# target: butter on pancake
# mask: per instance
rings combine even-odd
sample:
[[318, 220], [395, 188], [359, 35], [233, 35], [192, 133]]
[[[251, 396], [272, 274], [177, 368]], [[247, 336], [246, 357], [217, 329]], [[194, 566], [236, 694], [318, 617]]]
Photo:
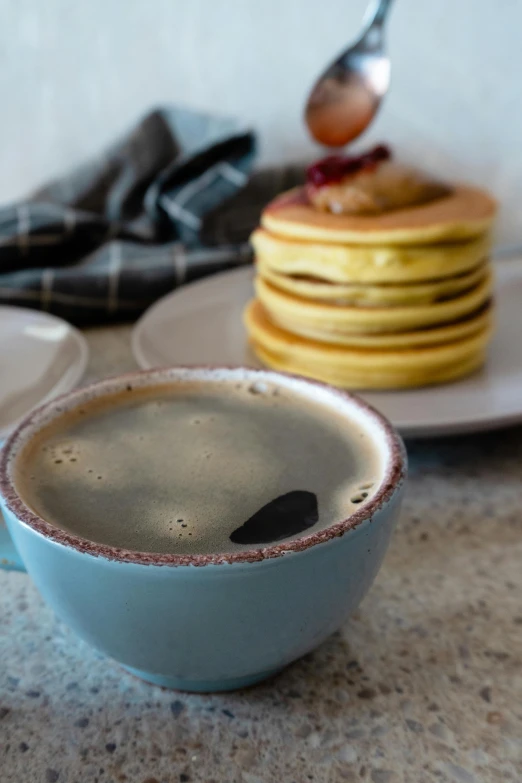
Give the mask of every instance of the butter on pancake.
[[453, 191], [450, 187], [415, 168], [391, 161], [384, 161], [369, 170], [365, 168], [339, 181], [319, 187], [309, 183], [305, 189], [311, 203], [318, 209], [336, 214], [365, 215], [378, 214], [411, 206], [418, 206], [448, 195]]

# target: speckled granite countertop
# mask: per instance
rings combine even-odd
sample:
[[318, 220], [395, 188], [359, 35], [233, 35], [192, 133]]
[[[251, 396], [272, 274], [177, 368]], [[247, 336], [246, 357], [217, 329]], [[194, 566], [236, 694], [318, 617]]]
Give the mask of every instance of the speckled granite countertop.
[[[522, 428], [494, 434], [410, 444], [411, 480], [400, 524], [377, 582], [349, 624], [320, 648], [275, 679], [253, 689], [225, 695], [203, 696], [170, 692], [139, 682], [80, 641], [48, 611], [26, 575], [0, 572], [0, 783], [303, 783], [444, 783], [522, 782]], [[128, 327], [92, 331], [88, 335], [92, 353], [88, 380], [133, 368]]]

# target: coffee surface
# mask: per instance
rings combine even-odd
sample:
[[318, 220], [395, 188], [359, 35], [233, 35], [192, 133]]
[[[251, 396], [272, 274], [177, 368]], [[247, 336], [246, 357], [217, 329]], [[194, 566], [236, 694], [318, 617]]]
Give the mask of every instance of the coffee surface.
[[14, 479], [18, 492], [35, 512], [59, 528], [98, 543], [145, 552], [170, 553], [223, 553], [266, 546], [276, 542], [298, 538], [346, 518], [376, 490], [381, 475], [380, 455], [365, 430], [356, 422], [351, 423], [330, 408], [284, 388], [261, 384], [206, 383], [197, 384], [186, 383], [152, 389], [136, 389], [90, 402], [45, 427], [16, 463]]

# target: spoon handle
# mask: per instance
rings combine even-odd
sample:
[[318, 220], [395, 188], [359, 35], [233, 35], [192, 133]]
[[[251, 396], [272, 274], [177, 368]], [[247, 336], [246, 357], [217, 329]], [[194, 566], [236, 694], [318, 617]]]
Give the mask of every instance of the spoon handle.
[[366, 32], [373, 28], [383, 25], [386, 20], [387, 14], [391, 5], [393, 0], [371, 0], [363, 19], [363, 25]]

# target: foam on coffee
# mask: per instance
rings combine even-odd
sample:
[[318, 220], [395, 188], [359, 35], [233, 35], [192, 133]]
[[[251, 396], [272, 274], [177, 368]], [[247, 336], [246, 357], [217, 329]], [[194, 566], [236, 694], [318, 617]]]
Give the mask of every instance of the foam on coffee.
[[37, 514], [62, 529], [98, 543], [145, 552], [172, 553], [221, 553], [266, 546], [277, 541], [290, 540], [324, 528], [345, 518], [377, 489], [382, 473], [381, 456], [364, 427], [329, 408], [289, 389], [265, 383], [197, 383], [188, 381], [154, 388], [138, 388], [96, 399], [46, 425], [15, 466], [14, 480], [18, 492]]

